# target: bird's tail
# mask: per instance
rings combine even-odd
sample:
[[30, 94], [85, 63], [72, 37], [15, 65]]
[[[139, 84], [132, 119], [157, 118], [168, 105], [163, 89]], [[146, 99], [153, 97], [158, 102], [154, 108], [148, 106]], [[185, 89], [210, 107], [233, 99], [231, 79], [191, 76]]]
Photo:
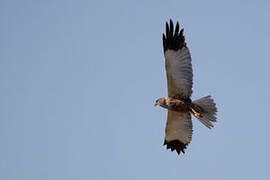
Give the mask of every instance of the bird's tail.
[[216, 114], [217, 110], [216, 105], [210, 95], [199, 99], [192, 102], [191, 109], [194, 116], [198, 118], [200, 122], [204, 124], [204, 125], [210, 129], [214, 126], [213, 125], [212, 122], [216, 122]]

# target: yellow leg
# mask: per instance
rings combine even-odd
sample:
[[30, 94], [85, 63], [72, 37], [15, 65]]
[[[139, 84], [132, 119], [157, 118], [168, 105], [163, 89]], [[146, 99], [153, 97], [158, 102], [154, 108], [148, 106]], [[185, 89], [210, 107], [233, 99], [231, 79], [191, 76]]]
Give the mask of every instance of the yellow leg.
[[200, 113], [196, 112], [193, 108], [192, 111], [193, 112], [195, 116], [199, 118], [200, 117], [202, 117]]

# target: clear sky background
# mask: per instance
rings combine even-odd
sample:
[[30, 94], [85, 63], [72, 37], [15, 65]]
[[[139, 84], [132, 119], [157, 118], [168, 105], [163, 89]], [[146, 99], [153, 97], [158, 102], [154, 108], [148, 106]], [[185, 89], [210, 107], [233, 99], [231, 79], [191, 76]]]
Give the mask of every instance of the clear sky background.
[[[270, 61], [269, 57], [270, 7], [269, 1], [208, 1], [181, 1], [177, 0], [133, 1], [50, 0], [46, 1], [26, 0], [0, 0], [0, 7], [0, 180], [7, 180], [124, 180], [169, 179], [173, 180], [184, 179], [196, 180], [201, 179], [213, 180], [242, 179], [250, 180], [259, 179], [269, 179], [270, 145], [269, 141]], [[193, 139], [185, 154], [180, 156], [167, 150], [163, 144], [167, 110], [153, 106], [156, 99], [167, 95], [166, 81], [161, 37], [165, 29], [165, 22], [171, 18], [180, 21], [185, 33], [187, 44], [192, 54], [194, 75], [194, 87], [193, 100], [211, 94], [218, 105], [218, 121], [211, 131], [193, 117], [194, 131]]]

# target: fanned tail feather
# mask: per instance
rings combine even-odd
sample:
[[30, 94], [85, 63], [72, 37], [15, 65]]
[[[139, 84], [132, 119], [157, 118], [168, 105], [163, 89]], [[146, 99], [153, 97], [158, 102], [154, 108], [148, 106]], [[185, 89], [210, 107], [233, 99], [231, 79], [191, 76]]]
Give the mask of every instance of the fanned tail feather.
[[202, 123], [207, 127], [208, 127], [210, 130], [213, 126], [212, 122], [216, 122], [216, 116], [217, 110], [216, 105], [210, 95], [199, 99], [192, 102], [192, 109], [193, 113], [199, 120]]

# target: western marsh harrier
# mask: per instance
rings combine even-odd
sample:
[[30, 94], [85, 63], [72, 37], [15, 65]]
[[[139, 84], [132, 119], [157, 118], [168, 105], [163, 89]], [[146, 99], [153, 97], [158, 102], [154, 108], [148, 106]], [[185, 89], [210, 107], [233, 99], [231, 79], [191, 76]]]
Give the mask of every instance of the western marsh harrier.
[[191, 113], [208, 128], [212, 128], [213, 126], [212, 122], [216, 122], [216, 116], [217, 108], [210, 95], [194, 101], [191, 100], [193, 77], [191, 60], [191, 56], [188, 48], [185, 42], [185, 38], [183, 34], [183, 29], [179, 30], [179, 23], [177, 22], [175, 29], [172, 20], [170, 20], [169, 25], [166, 21], [166, 34], [163, 34], [163, 47], [165, 58], [165, 64], [167, 77], [168, 97], [158, 99], [155, 104], [167, 109], [168, 109], [166, 129], [165, 132], [166, 133], [164, 145], [167, 145], [167, 149], [175, 150], [179, 155], [181, 151], [184, 153], [187, 146], [191, 141], [193, 132], [192, 128]]

